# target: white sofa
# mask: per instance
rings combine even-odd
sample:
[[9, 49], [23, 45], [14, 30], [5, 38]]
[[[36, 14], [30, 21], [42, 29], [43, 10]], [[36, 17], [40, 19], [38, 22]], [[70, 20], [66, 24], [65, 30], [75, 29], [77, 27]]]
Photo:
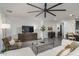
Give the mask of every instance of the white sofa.
[[[65, 45], [66, 47], [67, 45], [72, 43], [74, 41], [70, 40], [63, 39], [62, 41], [62, 45], [57, 47], [44, 52], [43, 52], [37, 55], [40, 56], [56, 56], [60, 51], [64, 49]], [[72, 52], [67, 56], [79, 56], [79, 47], [77, 48]], [[75, 41], [75, 42], [79, 44], [79, 42]]]
[[38, 56], [55, 56], [65, 47], [61, 46], [57, 46], [59, 47], [56, 47], [52, 49], [46, 51], [38, 54]]
[[23, 48], [14, 50], [8, 51], [2, 54], [0, 54], [2, 56], [35, 56], [35, 55], [31, 48], [29, 47], [25, 47], [27, 48]]
[[[23, 48], [19, 49], [6, 52], [2, 54], [0, 54], [2, 56], [35, 56], [35, 55], [31, 48], [27, 47], [25, 48]], [[62, 45], [54, 48], [52, 49], [50, 49], [41, 53], [40, 53], [36, 56], [55, 56], [63, 49], [64, 49], [65, 46], [72, 43], [74, 41], [68, 40], [63, 39], [62, 41]], [[69, 54], [69, 56], [79, 56], [79, 47], [74, 50], [74, 51]], [[78, 41], [77, 43], [79, 43]]]

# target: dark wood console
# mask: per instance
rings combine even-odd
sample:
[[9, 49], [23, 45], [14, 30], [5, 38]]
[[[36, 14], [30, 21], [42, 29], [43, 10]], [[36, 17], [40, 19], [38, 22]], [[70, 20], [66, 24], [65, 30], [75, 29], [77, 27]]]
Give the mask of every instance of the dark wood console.
[[22, 42], [34, 40], [37, 40], [37, 33], [29, 33], [31, 32], [27, 33], [18, 34], [18, 40], [20, 40]]

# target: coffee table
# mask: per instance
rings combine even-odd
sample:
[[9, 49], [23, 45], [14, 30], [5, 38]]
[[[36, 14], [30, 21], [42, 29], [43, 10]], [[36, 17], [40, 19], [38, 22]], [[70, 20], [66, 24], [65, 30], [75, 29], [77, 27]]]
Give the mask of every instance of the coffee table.
[[54, 40], [52, 39], [45, 39], [43, 44], [42, 42], [41, 44], [41, 40], [36, 40], [32, 42], [32, 49], [35, 50], [36, 53], [34, 54], [38, 54], [40, 52], [50, 49], [54, 47]]

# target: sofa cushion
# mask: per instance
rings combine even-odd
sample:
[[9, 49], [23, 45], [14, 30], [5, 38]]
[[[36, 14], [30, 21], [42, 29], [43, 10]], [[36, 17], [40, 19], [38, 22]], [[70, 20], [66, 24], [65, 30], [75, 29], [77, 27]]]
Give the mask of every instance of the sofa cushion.
[[4, 53], [4, 56], [35, 56], [35, 55], [30, 47], [25, 47], [27, 48], [23, 48], [14, 50], [8, 51]]
[[12, 39], [9, 41], [10, 45], [14, 45], [15, 44], [15, 40], [13, 39]]
[[38, 56], [56, 56], [63, 48], [64, 50], [64, 46], [59, 46], [57, 47], [56, 47], [52, 49], [50, 49], [41, 53], [38, 54]]
[[65, 46], [66, 46], [72, 43], [73, 41], [72, 40], [64, 39], [62, 41], [62, 45]]
[[64, 56], [68, 55], [71, 51], [71, 49], [69, 47], [68, 49], [64, 49], [59, 52], [56, 56]]

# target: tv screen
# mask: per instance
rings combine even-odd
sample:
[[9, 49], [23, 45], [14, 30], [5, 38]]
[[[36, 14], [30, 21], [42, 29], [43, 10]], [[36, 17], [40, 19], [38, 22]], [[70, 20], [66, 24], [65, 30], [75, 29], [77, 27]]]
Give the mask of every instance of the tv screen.
[[79, 30], [79, 21], [76, 21], [76, 29]]
[[34, 32], [34, 30], [33, 26], [22, 26], [22, 33], [30, 32]]

